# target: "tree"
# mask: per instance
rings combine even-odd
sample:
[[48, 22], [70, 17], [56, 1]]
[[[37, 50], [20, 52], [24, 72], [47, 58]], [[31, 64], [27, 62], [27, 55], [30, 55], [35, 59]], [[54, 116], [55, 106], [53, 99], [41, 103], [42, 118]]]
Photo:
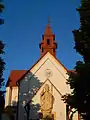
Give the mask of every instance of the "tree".
[[[0, 0], [0, 13], [2, 13], [4, 9], [4, 5], [2, 4], [2, 0]], [[0, 16], [0, 25], [4, 23], [4, 18], [3, 20]]]
[[78, 30], [74, 30], [72, 31], [74, 35], [75, 47], [74, 47], [79, 54], [83, 57], [83, 61], [80, 61], [76, 62], [75, 70], [71, 72], [68, 72], [69, 76], [69, 79], [67, 80], [67, 84], [69, 84], [72, 92], [70, 93], [72, 94], [67, 94], [62, 97], [65, 103], [67, 103], [70, 107], [75, 109], [75, 111], [78, 111], [83, 118], [85, 120], [90, 120], [90, 0], [81, 0], [81, 2], [80, 7], [76, 10], [79, 12], [80, 18], [80, 28]]
[[[4, 93], [5, 93], [2, 89], [2, 87], [4, 84], [3, 72], [5, 63], [3, 59], [2, 58], [2, 54], [4, 54], [4, 50], [2, 49], [4, 49], [4, 45], [2, 41], [0, 39], [0, 117], [1, 119], [1, 115], [4, 109]], [[1, 2], [1, 0], [0, 1], [0, 13], [2, 13], [4, 9], [4, 6]], [[0, 16], [0, 25], [4, 23], [4, 21]]]

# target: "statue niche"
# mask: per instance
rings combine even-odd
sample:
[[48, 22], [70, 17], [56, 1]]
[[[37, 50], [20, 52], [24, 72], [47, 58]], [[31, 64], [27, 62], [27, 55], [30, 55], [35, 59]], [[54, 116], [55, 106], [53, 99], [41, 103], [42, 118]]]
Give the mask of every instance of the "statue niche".
[[50, 93], [49, 89], [49, 85], [47, 83], [41, 92], [40, 97], [40, 101], [41, 111], [43, 115], [43, 119], [48, 118], [52, 118], [52, 111], [54, 100], [54, 96]]

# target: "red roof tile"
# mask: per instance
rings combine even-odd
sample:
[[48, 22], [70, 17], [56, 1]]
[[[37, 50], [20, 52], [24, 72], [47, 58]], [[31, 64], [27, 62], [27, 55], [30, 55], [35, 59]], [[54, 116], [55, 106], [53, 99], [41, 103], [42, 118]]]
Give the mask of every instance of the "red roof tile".
[[6, 87], [11, 86], [9, 87], [13, 86], [11, 87], [16, 86], [17, 86], [16, 83], [26, 72], [28, 70], [12, 70], [10, 73], [10, 75], [7, 82]]

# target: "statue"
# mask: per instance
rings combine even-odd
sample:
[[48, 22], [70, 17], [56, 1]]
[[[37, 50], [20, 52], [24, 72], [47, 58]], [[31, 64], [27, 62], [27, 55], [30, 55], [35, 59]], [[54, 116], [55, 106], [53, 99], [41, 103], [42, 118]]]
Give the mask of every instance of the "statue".
[[52, 117], [52, 110], [54, 101], [54, 97], [53, 96], [50, 92], [49, 90], [49, 86], [50, 85], [46, 84], [42, 91], [40, 95], [40, 99], [41, 111], [43, 115], [43, 119], [47, 117], [50, 118]]

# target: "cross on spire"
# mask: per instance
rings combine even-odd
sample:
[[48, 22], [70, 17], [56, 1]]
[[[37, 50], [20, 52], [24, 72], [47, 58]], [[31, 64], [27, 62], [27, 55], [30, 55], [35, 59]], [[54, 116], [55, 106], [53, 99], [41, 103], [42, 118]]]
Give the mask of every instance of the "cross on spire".
[[51, 23], [50, 16], [48, 16], [48, 24], [50, 24]]

